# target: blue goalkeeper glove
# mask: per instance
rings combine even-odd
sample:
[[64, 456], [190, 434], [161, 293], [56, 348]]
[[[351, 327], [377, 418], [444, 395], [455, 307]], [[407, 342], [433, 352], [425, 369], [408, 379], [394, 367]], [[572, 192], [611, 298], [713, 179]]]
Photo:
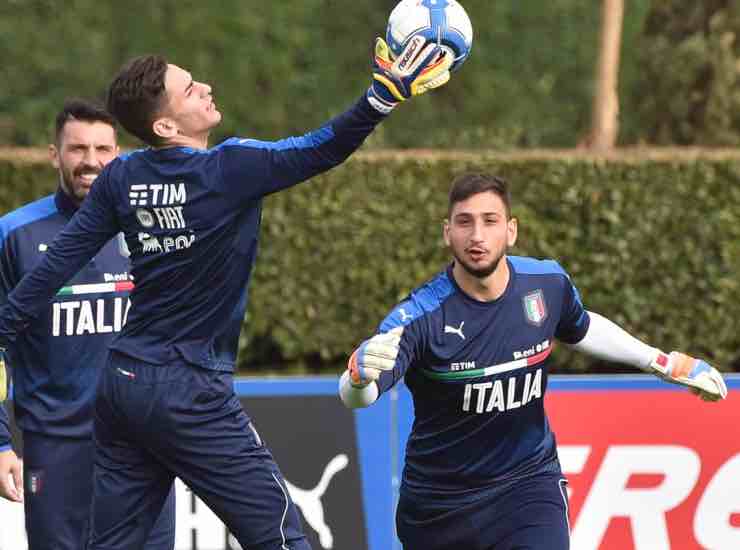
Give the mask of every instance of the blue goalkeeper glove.
[[673, 350], [669, 356], [660, 352], [650, 364], [651, 371], [658, 376], [668, 382], [686, 386], [696, 395], [707, 401], [717, 401], [726, 398], [728, 390], [722, 376], [718, 370], [703, 361]]
[[376, 38], [373, 66], [373, 81], [367, 93], [370, 102], [377, 111], [387, 114], [399, 103], [413, 96], [422, 94], [429, 90], [444, 85], [450, 78], [449, 69], [455, 60], [440, 47], [433, 43], [426, 43], [426, 39], [420, 35], [416, 35], [410, 41], [398, 58], [393, 60], [387, 43], [381, 38]]
[[382, 372], [392, 370], [399, 352], [401, 336], [403, 332], [403, 327], [397, 327], [388, 332], [376, 335], [362, 343], [354, 352], [350, 358], [348, 366], [351, 384], [356, 387], [363, 387], [378, 379]]

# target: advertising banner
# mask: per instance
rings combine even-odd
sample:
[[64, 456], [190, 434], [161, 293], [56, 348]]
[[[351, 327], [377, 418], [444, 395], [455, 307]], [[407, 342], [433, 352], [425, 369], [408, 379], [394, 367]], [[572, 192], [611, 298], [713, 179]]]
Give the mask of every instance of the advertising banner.
[[[306, 534], [314, 550], [346, 549], [369, 550], [364, 511], [360, 461], [358, 451], [355, 415], [341, 404], [336, 394], [337, 379], [325, 379], [236, 382], [236, 389], [244, 408], [252, 418], [254, 425], [281, 467], [291, 495], [299, 510]], [[177, 515], [176, 522], [176, 550], [235, 550], [241, 548], [222, 523], [208, 507], [178, 480], [176, 484]], [[27, 547], [22, 506], [0, 499], [0, 550], [22, 550]], [[15, 429], [14, 448], [22, 455], [22, 441]], [[387, 436], [377, 433], [383, 437], [374, 446], [388, 447]], [[372, 416], [367, 430], [372, 431]], [[383, 491], [390, 496], [390, 490]]]
[[734, 379], [727, 400], [720, 403], [706, 403], [681, 388], [650, 378], [613, 378], [609, 379], [555, 379], [548, 393], [546, 404], [552, 427], [556, 435], [561, 463], [569, 481], [572, 548], [576, 550], [692, 550], [703, 548], [714, 550], [740, 549], [740, 399]]
[[[740, 543], [740, 377], [728, 377], [729, 398], [721, 403], [704, 403], [681, 388], [647, 377], [564, 377], [551, 376], [545, 404], [556, 436], [561, 463], [569, 481], [571, 550], [738, 550]], [[405, 446], [414, 416], [409, 392], [400, 384], [369, 409], [347, 411], [336, 396], [336, 378], [238, 380], [235, 387], [243, 405], [279, 463], [301, 515], [305, 531], [314, 550], [401, 550], [394, 529], [394, 516]], [[217, 517], [178, 480], [176, 550], [236, 550], [240, 547]], [[26, 548], [22, 506], [0, 499], [0, 550], [22, 550]], [[16, 450], [21, 451], [21, 441], [15, 439]]]

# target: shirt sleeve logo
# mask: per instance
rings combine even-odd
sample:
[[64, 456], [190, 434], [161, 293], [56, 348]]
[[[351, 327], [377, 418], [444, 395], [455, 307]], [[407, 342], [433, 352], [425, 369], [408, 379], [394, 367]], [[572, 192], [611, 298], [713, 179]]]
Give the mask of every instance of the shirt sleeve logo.
[[543, 291], [540, 288], [527, 294], [523, 298], [523, 303], [525, 315], [527, 322], [536, 326], [541, 326], [543, 322], [547, 319], [548, 313]]

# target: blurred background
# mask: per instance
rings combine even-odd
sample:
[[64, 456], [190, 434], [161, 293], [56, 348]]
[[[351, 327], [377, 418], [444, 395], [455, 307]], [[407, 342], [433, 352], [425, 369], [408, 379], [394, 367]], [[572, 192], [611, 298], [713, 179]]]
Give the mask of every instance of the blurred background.
[[[470, 0], [463, 2], [475, 26], [474, 52], [452, 85], [416, 103], [411, 115], [394, 117], [370, 138], [369, 147], [424, 147], [494, 149], [576, 146], [590, 127], [604, 6], [623, 4], [618, 91], [621, 105], [619, 144], [735, 146], [740, 142], [740, 98], [738, 68], [740, 6], [729, 0], [634, 0], [606, 1]], [[396, 1], [303, 0], [299, 2], [269, 2], [225, 0], [209, 3], [184, 0], [105, 2], [89, 0], [4, 0], [0, 5], [0, 49], [3, 53], [0, 95], [0, 143], [25, 146], [44, 145], [49, 139], [50, 122], [64, 98], [70, 95], [101, 96], [114, 72], [130, 57], [155, 51], [190, 69], [197, 78], [211, 83], [225, 118], [216, 139], [240, 133], [266, 139], [307, 130], [344, 109], [366, 86], [372, 39], [384, 33], [386, 18]]]
[[[352, 347], [369, 333], [397, 300], [441, 269], [448, 259], [440, 239], [449, 182], [461, 170], [478, 169], [501, 173], [512, 181], [521, 237], [514, 254], [558, 258], [569, 271], [588, 308], [603, 313], [655, 346], [684, 349], [707, 358], [726, 370], [740, 369], [740, 337], [733, 317], [740, 299], [740, 264], [740, 84], [740, 4], [729, 0], [554, 0], [464, 1], [475, 28], [472, 56], [447, 86], [405, 105], [377, 130], [352, 161], [309, 184], [267, 199], [262, 243], [240, 355], [242, 373], [338, 373]], [[219, 1], [207, 3], [184, 0], [105, 2], [89, 0], [3, 0], [0, 4], [0, 214], [54, 190], [57, 180], [45, 157], [55, 114], [67, 96], [102, 98], [110, 78], [127, 59], [143, 53], [161, 53], [212, 86], [224, 120], [213, 137], [213, 144], [230, 135], [274, 139], [311, 130], [352, 103], [368, 86], [371, 45], [396, 1], [302, 0], [298, 2]], [[558, 372], [619, 372], [621, 367], [590, 362], [562, 351], [555, 362]], [[140, 146], [123, 133], [126, 147]]]

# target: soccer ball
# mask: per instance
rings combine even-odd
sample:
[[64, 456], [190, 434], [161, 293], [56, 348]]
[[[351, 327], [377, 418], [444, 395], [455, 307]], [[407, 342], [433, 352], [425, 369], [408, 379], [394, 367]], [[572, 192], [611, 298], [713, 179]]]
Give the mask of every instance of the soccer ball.
[[420, 34], [430, 41], [434, 41], [442, 46], [454, 60], [451, 70], [455, 70], [459, 68], [469, 55], [472, 47], [473, 31], [471, 22], [466, 12], [460, 3], [455, 0], [401, 0], [391, 12], [388, 22], [386, 33], [386, 41], [394, 55], [398, 57], [412, 37]]

